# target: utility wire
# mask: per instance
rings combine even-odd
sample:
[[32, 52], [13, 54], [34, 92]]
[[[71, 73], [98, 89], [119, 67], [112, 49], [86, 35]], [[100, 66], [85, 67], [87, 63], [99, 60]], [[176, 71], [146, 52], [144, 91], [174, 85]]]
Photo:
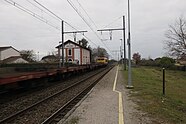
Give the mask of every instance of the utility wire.
[[[12, 0], [3, 0], [6, 2], [12, 5], [28, 14], [41, 21], [54, 28], [58, 30], [60, 30], [59, 27], [55, 26], [52, 24], [47, 20], [41, 16], [24, 7]], [[45, 9], [60, 20], [63, 20], [67, 25], [76, 30], [77, 30], [76, 28], [67, 22], [65, 21], [54, 13], [44, 6], [37, 1], [35, 0], [33, 1], [35, 2], [39, 5]], [[87, 39], [97, 47], [97, 45], [93, 42], [85, 35], [82, 33], [83, 36], [87, 38]], [[44, 10], [38, 7], [38, 9], [42, 10], [44, 13]], [[29, 2], [31, 1], [26, 0]]]
[[60, 20], [64, 20], [63, 19], [51, 11], [46, 7], [40, 3], [36, 0], [32, 0], [42, 7], [52, 14]]
[[[40, 3], [36, 0], [32, 0], [42, 7], [52, 14], [60, 20], [65, 22], [66, 24], [72, 28], [77, 31], [78, 29], [73, 26], [69, 23], [65, 21], [60, 17], [46, 7]], [[90, 40], [87, 36], [82, 33], [81, 34], [85, 37], [92, 43], [96, 46], [97, 46], [95, 43]]]
[[[44, 18], [35, 13], [30, 10], [29, 10], [17, 3], [11, 0], [3, 0], [6, 2], [12, 5], [26, 13], [41, 21], [54, 28], [58, 30], [59, 32], [60, 30], [60, 28], [56, 26], [55, 26], [48, 21]], [[68, 34], [69, 36], [73, 38], [74, 37]]]
[[32, 0], [35, 2], [43, 8], [53, 15], [61, 21], [63, 21], [72, 28], [76, 30], [77, 30], [75, 27], [70, 24], [60, 17], [46, 7], [36, 0]]
[[71, 1], [67, 0], [68, 2], [71, 6], [77, 13], [83, 20], [88, 26], [92, 31], [93, 29], [86, 19], [84, 18], [82, 14], [78, 12], [78, 10], [75, 6]]
[[26, 0], [27, 2], [31, 4], [42, 12], [43, 12], [48, 15], [51, 16], [51, 17], [56, 19], [57, 20], [59, 19], [57, 18], [51, 14], [48, 13], [33, 3], [29, 0]]
[[23, 11], [28, 14], [41, 21], [54, 28], [58, 30], [61, 30], [59, 28], [51, 23], [47, 20], [37, 14], [26, 8], [17, 3], [12, 0], [3, 0], [6, 2], [10, 4]]
[[93, 20], [92, 20], [87, 12], [83, 7], [78, 0], [76, 0], [81, 8], [82, 8], [85, 13], [88, 17], [91, 22], [93, 23], [96, 28], [97, 28], [97, 26]]
[[[17, 3], [12, 0], [3, 0], [6, 2], [12, 5], [28, 14], [39, 20], [60, 31], [60, 28], [56, 26], [55, 26], [52, 24], [47, 20], [41, 16], [39, 16], [39, 15], [24, 7]], [[39, 1], [34, 0], [34, 2], [35, 2], [41, 6], [53, 15], [55, 15], [51, 17], [56, 18], [59, 20], [62, 20], [62, 18], [61, 18], [47, 8], [38, 2]], [[42, 9], [35, 5], [31, 2], [28, 0], [27, 0], [28, 2], [42, 11], [46, 13], [48, 12], [46, 12]], [[64, 22], [72, 28], [76, 30], [78, 30], [70, 24], [64, 21]], [[88, 37], [84, 35], [86, 38], [90, 40], [90, 42], [91, 42], [95, 45], [97, 46], [96, 44], [92, 42]], [[68, 34], [71, 38], [72, 36]]]
[[3, 0], [6, 2], [10, 4], [23, 11], [28, 14], [41, 21], [54, 28], [58, 30], [61, 30], [59, 28], [51, 23], [47, 20], [37, 14], [26, 8], [15, 2], [11, 0]]
[[117, 18], [113, 21], [107, 25], [103, 27], [103, 29], [111, 25], [123, 17], [124, 16], [119, 16], [121, 17]]
[[77, 30], [77, 29], [63, 19], [50, 10], [46, 7], [36, 0], [32, 0], [39, 5], [53, 15], [61, 21], [63, 21], [72, 28], [76, 30]]
[[111, 50], [107, 47], [107, 46], [98, 35], [93, 29], [91, 26], [86, 20], [80, 12], [78, 12], [78, 10], [75, 6], [71, 1], [67, 0], [67, 1], [76, 12], [83, 20], [94, 33], [98, 38], [110, 52], [112, 54]]
[[[83, 10], [91, 22], [93, 23], [96, 28], [97, 28], [97, 26], [93, 20], [91, 18], [87, 12], [78, 0], [76, 0], [79, 5]], [[93, 44], [96, 45], [98, 47], [95, 43]], [[86, 38], [87, 38], [87, 37], [86, 36]]]

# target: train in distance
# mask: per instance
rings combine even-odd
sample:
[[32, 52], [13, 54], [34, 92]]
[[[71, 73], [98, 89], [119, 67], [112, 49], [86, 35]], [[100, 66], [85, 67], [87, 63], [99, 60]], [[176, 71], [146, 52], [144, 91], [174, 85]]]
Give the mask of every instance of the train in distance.
[[106, 57], [97, 57], [96, 62], [96, 63], [101, 64], [106, 64], [107, 66], [108, 62], [108, 58]]

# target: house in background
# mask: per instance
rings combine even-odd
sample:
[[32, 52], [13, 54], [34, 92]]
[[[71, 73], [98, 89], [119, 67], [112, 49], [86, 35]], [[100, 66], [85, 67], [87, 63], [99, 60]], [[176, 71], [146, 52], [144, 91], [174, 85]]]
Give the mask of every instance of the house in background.
[[0, 47], [0, 61], [3, 63], [27, 63], [29, 62], [23, 59], [22, 58], [19, 51], [12, 47], [12, 46], [9, 46], [5, 47]]
[[186, 55], [184, 54], [181, 58], [177, 60], [177, 64], [178, 63], [181, 65], [186, 65]]
[[53, 55], [46, 55], [48, 56], [44, 56], [41, 60], [42, 63], [52, 63], [59, 62], [59, 58], [57, 56]]
[[29, 62], [25, 60], [20, 56], [13, 56], [8, 58], [3, 60], [3, 63], [9, 64], [14, 63], [27, 63]]
[[[70, 40], [69, 40], [65, 42], [64, 45], [64, 57], [66, 62], [71, 62], [77, 64], [83, 65], [84, 64], [89, 64], [91, 63], [90, 59], [91, 55], [90, 56], [91, 52], [90, 49], [83, 47], [81, 45]], [[63, 57], [61, 57], [62, 55], [62, 45], [63, 44], [59, 45], [56, 47], [58, 50], [58, 57], [61, 58]]]

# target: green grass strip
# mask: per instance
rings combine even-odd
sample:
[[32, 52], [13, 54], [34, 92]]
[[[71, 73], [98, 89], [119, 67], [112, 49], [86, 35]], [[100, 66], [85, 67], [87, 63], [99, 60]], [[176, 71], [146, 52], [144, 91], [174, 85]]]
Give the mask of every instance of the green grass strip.
[[[135, 102], [139, 105], [139, 109], [148, 113], [149, 113], [150, 116], [160, 118], [164, 120], [166, 120], [171, 123], [176, 123], [185, 124], [186, 122], [186, 72], [182, 71], [178, 71], [166, 70], [165, 73], [166, 88], [165, 92], [165, 96], [162, 95], [162, 78], [163, 72], [161, 68], [149, 67], [134, 67], [136, 68], [132, 68], [132, 83], [134, 87], [134, 88], [131, 93], [131, 97], [135, 97]], [[127, 83], [127, 71], [124, 71], [125, 83]]]

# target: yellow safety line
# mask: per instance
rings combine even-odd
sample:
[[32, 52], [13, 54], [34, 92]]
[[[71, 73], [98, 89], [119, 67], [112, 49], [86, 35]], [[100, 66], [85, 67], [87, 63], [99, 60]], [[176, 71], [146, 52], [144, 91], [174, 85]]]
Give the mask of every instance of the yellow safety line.
[[123, 108], [122, 97], [122, 93], [116, 90], [116, 86], [118, 74], [118, 67], [117, 65], [117, 69], [115, 78], [113, 87], [113, 91], [118, 93], [119, 95], [119, 124], [124, 124], [124, 119], [123, 112]]

